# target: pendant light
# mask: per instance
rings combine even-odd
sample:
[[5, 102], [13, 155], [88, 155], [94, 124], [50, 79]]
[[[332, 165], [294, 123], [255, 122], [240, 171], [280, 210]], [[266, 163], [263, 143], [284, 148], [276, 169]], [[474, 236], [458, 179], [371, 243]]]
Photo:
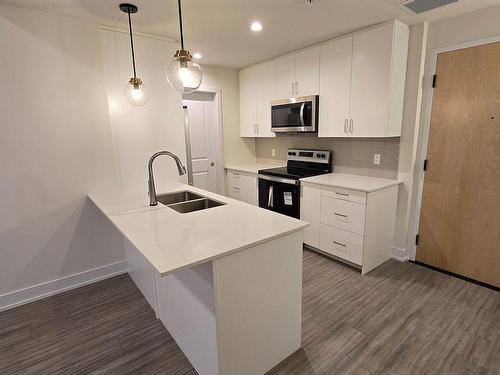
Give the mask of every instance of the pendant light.
[[134, 4], [123, 3], [119, 5], [120, 10], [128, 14], [128, 18], [130, 38], [132, 60], [133, 70], [133, 77], [129, 81], [125, 87], [124, 92], [125, 96], [129, 103], [135, 106], [142, 106], [146, 104], [148, 100], [148, 95], [145, 86], [140, 78], [137, 77], [136, 70], [135, 57], [133, 39], [132, 29], [131, 22], [131, 13], [137, 13], [138, 9]]
[[184, 49], [183, 29], [182, 22], [181, 0], [178, 0], [179, 21], [180, 29], [180, 41], [181, 49], [176, 51], [173, 59], [169, 65], [167, 72], [167, 79], [170, 85], [180, 93], [189, 93], [194, 91], [201, 85], [202, 77], [202, 72], [199, 64], [192, 61], [192, 56], [189, 51]]

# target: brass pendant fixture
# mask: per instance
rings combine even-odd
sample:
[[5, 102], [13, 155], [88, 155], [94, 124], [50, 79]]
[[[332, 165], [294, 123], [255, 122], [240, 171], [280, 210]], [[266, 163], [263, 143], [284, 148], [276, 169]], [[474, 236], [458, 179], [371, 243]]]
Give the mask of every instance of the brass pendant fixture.
[[146, 104], [148, 100], [148, 94], [146, 88], [141, 79], [137, 77], [136, 70], [135, 55], [131, 22], [131, 17], [130, 15], [138, 12], [138, 8], [134, 4], [123, 3], [119, 5], [120, 10], [128, 14], [128, 18], [130, 39], [132, 60], [133, 70], [133, 77], [129, 81], [125, 87], [124, 92], [125, 96], [129, 103], [135, 106], [142, 106]]
[[181, 49], [176, 51], [173, 59], [169, 65], [167, 72], [167, 79], [170, 85], [180, 93], [189, 93], [198, 89], [202, 81], [202, 73], [201, 68], [198, 63], [193, 62], [193, 58], [190, 52], [184, 48], [182, 17], [181, 0], [178, 0], [179, 21], [180, 29], [180, 39]]

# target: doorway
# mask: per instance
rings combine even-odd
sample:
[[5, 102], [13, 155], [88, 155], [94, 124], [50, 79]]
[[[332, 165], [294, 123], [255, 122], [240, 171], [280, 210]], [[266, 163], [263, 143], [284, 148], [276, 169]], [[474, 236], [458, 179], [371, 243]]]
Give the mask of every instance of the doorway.
[[416, 258], [418, 262], [500, 288], [500, 41], [492, 43], [437, 53], [435, 84], [432, 100], [430, 123], [420, 217]]
[[222, 128], [220, 112], [219, 90], [212, 91], [198, 91], [188, 94], [183, 94], [183, 106], [185, 114], [185, 124], [186, 146], [188, 165], [188, 177], [189, 181], [193, 186], [216, 193], [224, 194], [224, 177], [223, 162], [222, 139]]

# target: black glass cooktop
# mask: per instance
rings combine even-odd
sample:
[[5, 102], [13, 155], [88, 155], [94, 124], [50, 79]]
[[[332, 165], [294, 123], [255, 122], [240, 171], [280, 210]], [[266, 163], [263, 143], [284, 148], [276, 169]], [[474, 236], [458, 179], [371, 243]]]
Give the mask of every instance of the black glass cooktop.
[[260, 170], [257, 172], [260, 174], [275, 176], [289, 178], [294, 179], [298, 179], [315, 176], [323, 174], [330, 173], [329, 171], [323, 171], [315, 170], [304, 168], [278, 167], [280, 168], [275, 168]]

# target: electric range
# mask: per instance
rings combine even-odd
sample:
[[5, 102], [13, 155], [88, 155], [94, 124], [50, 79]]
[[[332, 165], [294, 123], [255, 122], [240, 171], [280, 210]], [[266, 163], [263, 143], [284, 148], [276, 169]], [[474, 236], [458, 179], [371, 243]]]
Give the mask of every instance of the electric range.
[[333, 152], [326, 150], [318, 150], [288, 149], [287, 166], [284, 167], [259, 170], [258, 174], [259, 196], [259, 206], [280, 213], [296, 218], [300, 218], [300, 179], [333, 172], [332, 171], [332, 160]]

